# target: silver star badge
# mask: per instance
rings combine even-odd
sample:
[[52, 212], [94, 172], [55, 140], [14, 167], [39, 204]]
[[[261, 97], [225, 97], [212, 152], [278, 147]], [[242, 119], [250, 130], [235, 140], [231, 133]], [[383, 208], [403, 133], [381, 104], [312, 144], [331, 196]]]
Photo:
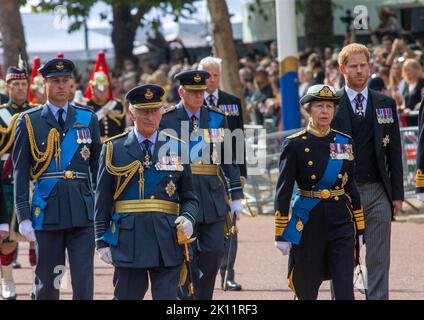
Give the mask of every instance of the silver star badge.
[[389, 143], [390, 141], [389, 135], [386, 135], [383, 139], [382, 141], [385, 148]]

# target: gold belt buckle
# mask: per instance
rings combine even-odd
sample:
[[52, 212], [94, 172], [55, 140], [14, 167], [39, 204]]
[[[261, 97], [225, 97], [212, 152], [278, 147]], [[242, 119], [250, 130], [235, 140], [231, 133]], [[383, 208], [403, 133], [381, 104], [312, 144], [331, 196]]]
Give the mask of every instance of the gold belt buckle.
[[64, 177], [66, 179], [73, 179], [75, 178], [73, 172], [74, 171], [68, 170], [66, 172], [65, 170]]
[[326, 199], [330, 198], [331, 194], [331, 193], [328, 189], [324, 189], [320, 191], [320, 196], [322, 199]]

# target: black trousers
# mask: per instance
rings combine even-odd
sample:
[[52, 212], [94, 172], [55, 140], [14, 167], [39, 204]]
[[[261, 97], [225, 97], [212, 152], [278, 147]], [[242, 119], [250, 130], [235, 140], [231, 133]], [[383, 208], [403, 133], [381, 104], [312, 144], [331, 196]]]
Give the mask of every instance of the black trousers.
[[297, 297], [301, 300], [313, 300], [317, 299], [319, 288], [323, 280], [331, 280], [334, 288], [335, 298], [339, 300], [354, 300], [353, 285], [353, 275], [355, 260], [355, 245], [356, 241], [355, 232], [355, 227], [352, 214], [347, 204], [344, 200], [328, 200], [322, 201], [311, 211], [309, 221], [304, 227], [301, 240], [299, 245], [293, 245], [289, 258], [289, 268], [288, 277]]
[[63, 278], [65, 270], [65, 250], [68, 254], [71, 280], [74, 300], [93, 300], [94, 272], [94, 251], [95, 247], [94, 238], [94, 227], [80, 227], [62, 230], [44, 231], [36, 231], [36, 255], [37, 263], [35, 271], [36, 300], [58, 300], [60, 293], [60, 283]]
[[151, 283], [152, 300], [177, 300], [177, 295], [179, 276], [181, 266], [175, 266], [173, 267], [139, 268], [124, 268], [116, 267], [114, 274], [114, 299], [121, 300], [142, 300], [147, 292], [149, 283], [149, 276]]
[[208, 224], [204, 223], [198, 224], [194, 235], [197, 237], [197, 244], [193, 246], [193, 279], [195, 295], [196, 300], [212, 300], [214, 291], [215, 281], [224, 253], [224, 221], [220, 221]]
[[235, 275], [234, 266], [237, 254], [238, 242], [238, 234], [236, 233], [232, 235], [233, 239], [232, 240], [232, 245], [230, 249], [230, 237], [225, 239], [225, 251], [220, 268], [221, 279], [221, 283], [224, 283], [225, 273], [228, 267], [228, 273], [227, 280], [231, 280], [234, 281]]

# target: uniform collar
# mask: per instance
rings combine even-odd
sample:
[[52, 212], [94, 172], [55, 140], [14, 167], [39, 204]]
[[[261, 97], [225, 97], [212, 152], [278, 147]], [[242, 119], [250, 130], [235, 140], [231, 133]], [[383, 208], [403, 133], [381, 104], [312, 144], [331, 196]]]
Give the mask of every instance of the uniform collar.
[[143, 143], [145, 140], [149, 140], [153, 146], [156, 142], [157, 134], [158, 133], [157, 129], [149, 138], [147, 138], [140, 133], [139, 132], [134, 126], [134, 131], [135, 135], [137, 138], [139, 144]]
[[26, 101], [21, 105], [16, 104], [16, 103], [11, 100], [9, 100], [7, 104], [13, 108], [16, 109], [22, 109], [27, 107], [28, 105], [28, 101]]
[[198, 120], [200, 120], [201, 107], [196, 113], [194, 113], [190, 112], [185, 106], [183, 106], [185, 110], [189, 117], [190, 120], [192, 116], [195, 115]]
[[[48, 107], [54, 116], [56, 117], [56, 116], [58, 112], [61, 108], [58, 107], [52, 104], [51, 102], [47, 101], [47, 103], [46, 103]], [[68, 111], [68, 102], [67, 102], [62, 109], [64, 110], [65, 118]]]
[[328, 135], [330, 133], [331, 129], [330, 127], [324, 132], [322, 132], [311, 123], [313, 122], [309, 122], [306, 129], [307, 131], [308, 132], [315, 136], [320, 137], [324, 137]]

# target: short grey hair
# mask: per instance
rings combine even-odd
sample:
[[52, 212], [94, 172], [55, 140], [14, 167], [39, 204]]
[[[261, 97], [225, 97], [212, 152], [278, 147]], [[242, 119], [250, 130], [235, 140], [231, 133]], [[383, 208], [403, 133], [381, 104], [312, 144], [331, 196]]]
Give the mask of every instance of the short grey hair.
[[221, 71], [222, 59], [218, 57], [209, 56], [204, 58], [199, 62], [198, 69], [199, 70], [204, 70], [204, 67], [207, 65], [214, 65], [218, 67], [221, 74]]

